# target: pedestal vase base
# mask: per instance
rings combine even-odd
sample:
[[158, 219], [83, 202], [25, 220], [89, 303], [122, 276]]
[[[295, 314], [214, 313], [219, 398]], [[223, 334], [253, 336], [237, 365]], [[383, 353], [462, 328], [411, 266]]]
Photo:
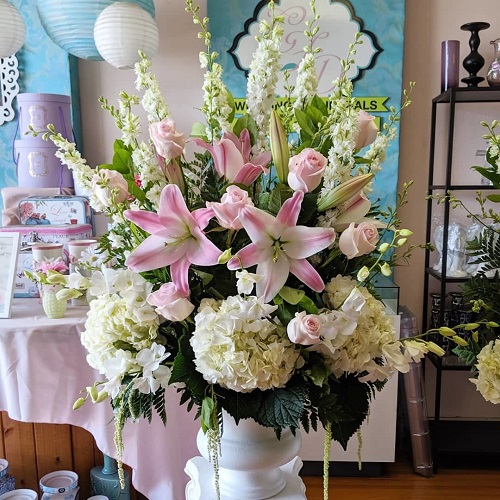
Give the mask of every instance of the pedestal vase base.
[[[191, 479], [186, 487], [186, 500], [216, 500], [217, 498], [215, 489], [213, 464], [208, 462], [205, 458], [199, 456], [191, 459], [186, 464], [185, 471]], [[278, 468], [285, 483], [284, 488], [277, 494], [272, 497], [262, 497], [258, 495], [259, 484], [255, 484], [257, 496], [241, 498], [228, 497], [221, 494], [221, 500], [264, 500], [264, 498], [271, 500], [306, 500], [305, 491], [305, 486], [298, 474], [302, 466], [302, 462], [299, 457], [295, 457], [292, 461]]]

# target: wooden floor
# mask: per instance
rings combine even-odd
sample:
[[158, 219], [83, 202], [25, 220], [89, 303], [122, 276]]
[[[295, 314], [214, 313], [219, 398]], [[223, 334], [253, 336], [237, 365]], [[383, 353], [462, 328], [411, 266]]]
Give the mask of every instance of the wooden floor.
[[[400, 460], [395, 464], [390, 464], [382, 476], [370, 478], [356, 478], [334, 477], [330, 479], [329, 488], [329, 500], [500, 500], [500, 468], [491, 470], [477, 469], [441, 469], [433, 477], [427, 478], [414, 474], [410, 465]], [[323, 500], [323, 486], [321, 477], [308, 477], [304, 478], [308, 500]]]

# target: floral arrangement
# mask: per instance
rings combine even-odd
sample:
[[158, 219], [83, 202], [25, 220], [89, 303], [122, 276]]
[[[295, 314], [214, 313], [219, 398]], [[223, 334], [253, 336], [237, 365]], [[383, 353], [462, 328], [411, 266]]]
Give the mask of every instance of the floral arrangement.
[[[351, 46], [332, 94], [325, 100], [316, 95], [315, 55], [321, 50], [313, 45], [319, 31], [314, 1], [310, 1], [312, 15], [305, 32], [309, 39], [294, 87], [290, 85], [281, 105], [275, 107], [275, 91], [283, 21], [270, 1], [270, 21], [262, 21], [248, 82], [247, 113], [237, 117], [215, 53], [211, 51], [207, 19], [201, 19], [191, 0], [185, 6], [199, 28], [207, 49], [199, 57], [205, 72], [202, 109], [206, 124], [195, 124], [189, 138], [178, 131], [145, 56], [135, 67], [138, 96], [121, 93], [118, 108], [101, 98], [102, 107], [112, 115], [122, 135], [115, 143], [112, 163], [90, 168], [75, 147], [49, 127], [48, 137], [59, 147], [58, 157], [72, 169], [80, 185], [88, 191], [93, 208], [110, 216], [112, 229], [100, 239], [100, 248], [114, 261], [114, 269], [104, 267], [89, 277], [90, 310], [82, 340], [89, 353], [88, 362], [103, 375], [74, 406], [79, 407], [89, 396], [95, 403], [111, 398], [117, 426], [116, 442], [119, 454], [122, 448], [120, 431], [127, 419], [151, 418], [154, 411], [165, 421], [164, 391], [170, 384], [182, 393], [181, 403], [194, 408], [216, 451], [223, 409], [237, 420], [251, 418], [279, 434], [284, 428], [325, 429], [327, 445], [334, 439], [344, 447], [368, 415], [370, 401], [393, 373], [409, 371], [409, 365], [430, 350], [442, 355], [442, 349], [422, 337], [400, 340], [372, 282], [378, 273], [390, 277], [393, 266], [406, 261], [415, 246], [407, 244], [412, 231], [400, 227], [396, 209], [406, 202], [408, 182], [394, 207], [383, 212], [367, 198], [375, 174], [380, 171], [402, 109], [411, 104], [407, 90], [400, 110], [394, 109], [380, 131], [373, 117], [357, 109], [351, 82], [345, 76], [361, 40], [358, 36]], [[132, 108], [140, 102], [148, 115], [149, 139], [141, 139], [140, 122]]]
[[[453, 208], [460, 207], [464, 208], [468, 214], [482, 229], [479, 235], [471, 241], [467, 241], [467, 251], [472, 263], [479, 266], [479, 271], [462, 285], [465, 299], [470, 308], [476, 322], [471, 325], [471, 333], [466, 344], [455, 347], [454, 351], [465, 363], [470, 365], [477, 376], [470, 379], [485, 399], [495, 404], [500, 404], [500, 338], [496, 329], [500, 323], [500, 239], [500, 216], [494, 205], [500, 202], [500, 194], [490, 190], [488, 195], [478, 191], [476, 198], [479, 208], [478, 213], [474, 213], [460, 200], [450, 193], [446, 197]], [[500, 124], [496, 119], [490, 124], [482, 121], [482, 125], [489, 131], [482, 137], [490, 142], [485, 156], [487, 165], [471, 167], [490, 182], [492, 190], [500, 190], [500, 136], [495, 131]]]

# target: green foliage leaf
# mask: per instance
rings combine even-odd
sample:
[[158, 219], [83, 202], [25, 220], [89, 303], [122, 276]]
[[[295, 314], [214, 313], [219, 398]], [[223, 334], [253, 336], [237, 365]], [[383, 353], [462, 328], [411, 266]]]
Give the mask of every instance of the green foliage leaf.
[[471, 366], [473, 368], [477, 361], [477, 356], [481, 350], [478, 344], [474, 342], [469, 342], [468, 346], [457, 346], [451, 351], [455, 354], [467, 365]]
[[270, 194], [268, 191], [264, 192], [259, 195], [258, 204], [258, 208], [262, 209], [267, 211], [269, 206]]
[[[355, 376], [348, 376], [344, 376], [337, 382], [330, 383], [332, 394], [336, 396], [335, 405], [328, 399], [328, 405], [322, 401], [319, 410], [319, 417], [324, 426], [328, 420], [332, 425], [332, 436], [345, 450], [349, 440], [356, 432], [367, 416], [369, 409], [369, 403], [371, 396], [371, 390], [369, 384], [360, 382]], [[339, 413], [339, 405], [341, 409], [341, 413]]]
[[494, 187], [496, 188], [500, 188], [500, 173], [496, 172], [497, 171], [491, 169], [478, 166], [476, 166], [472, 168], [481, 174], [481, 175], [492, 182]]
[[297, 122], [301, 130], [301, 137], [305, 137], [310, 138], [314, 136], [316, 132], [316, 127], [314, 123], [310, 117], [306, 113], [299, 109], [295, 109], [295, 114]]
[[293, 305], [297, 305], [305, 295], [304, 291], [293, 288], [287, 286], [283, 286], [279, 292], [279, 295], [287, 302]]
[[155, 410], [160, 417], [165, 426], [167, 422], [167, 416], [165, 406], [165, 399], [164, 395], [165, 391], [162, 387], [154, 394], [153, 405]]
[[179, 351], [174, 360], [172, 371], [169, 383], [171, 384], [183, 382], [187, 387], [193, 398], [200, 403], [203, 399], [207, 385], [207, 383], [196, 369], [193, 361], [195, 357], [191, 346], [189, 342], [189, 334], [184, 333], [179, 340]]
[[228, 389], [218, 388], [217, 391], [219, 405], [227, 411], [235, 420], [237, 422], [241, 419], [254, 418], [258, 411], [262, 400], [262, 395], [265, 394], [261, 391], [255, 391], [248, 393], [244, 393], [227, 390]]
[[288, 186], [281, 184], [277, 184], [273, 189], [270, 194], [268, 208], [267, 210], [276, 216], [284, 202], [293, 195], [293, 191]]
[[328, 109], [326, 104], [322, 98], [321, 98], [317, 95], [315, 95], [311, 101], [311, 105], [319, 110], [324, 117], [328, 114]]
[[317, 201], [318, 195], [314, 193], [306, 193], [302, 202], [301, 209], [298, 220], [298, 225], [307, 225], [317, 214]]
[[312, 299], [311, 299], [306, 295], [303, 296], [298, 305], [309, 314], [318, 314], [318, 308], [315, 304]]
[[233, 126], [233, 132], [239, 137], [242, 130], [246, 128], [249, 131], [252, 145], [255, 144], [258, 133], [258, 129], [254, 119], [248, 114], [245, 114], [238, 118]]
[[192, 137], [196, 137], [206, 139], [207, 135], [206, 134], [206, 127], [203, 123], [197, 122], [195, 122], [192, 127], [190, 136]]
[[128, 150], [124, 149], [116, 149], [113, 158], [113, 169], [119, 172], [123, 175], [130, 174], [132, 165], [132, 158], [131, 154]]
[[308, 375], [314, 384], [319, 387], [322, 387], [328, 377], [331, 373], [331, 371], [326, 365], [323, 361], [323, 359], [318, 356], [315, 359], [315, 363], [312, 364], [310, 369], [306, 371]]
[[323, 122], [324, 118], [324, 116], [322, 112], [317, 108], [312, 105], [309, 105], [306, 109], [305, 111], [308, 117], [310, 117], [313, 123], [316, 125]]
[[282, 301], [274, 301], [278, 306], [276, 313], [278, 318], [283, 325], [288, 325], [289, 322], [295, 317], [296, 307], [293, 306], [281, 300]]
[[134, 180], [127, 180], [128, 190], [129, 192], [132, 196], [140, 201], [144, 201], [146, 199], [146, 195], [144, 191], [138, 187]]
[[500, 195], [498, 194], [490, 194], [486, 196], [487, 199], [495, 203], [499, 203], [500, 201]]
[[284, 389], [269, 390], [264, 392], [263, 400], [257, 415], [258, 420], [262, 425], [276, 429], [281, 429], [286, 427], [297, 428], [300, 426], [300, 422], [301, 416], [304, 410], [304, 402], [306, 394], [306, 388], [301, 386]]
[[215, 404], [213, 399], [209, 397], [205, 397], [202, 402], [201, 411], [201, 425], [204, 433], [205, 432], [213, 427], [212, 420], [213, 415], [215, 408]]

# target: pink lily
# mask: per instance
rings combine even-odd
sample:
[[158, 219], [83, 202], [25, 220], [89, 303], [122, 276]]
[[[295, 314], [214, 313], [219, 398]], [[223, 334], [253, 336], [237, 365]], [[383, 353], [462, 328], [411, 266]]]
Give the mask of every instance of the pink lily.
[[251, 184], [263, 173], [268, 173], [267, 166], [271, 159], [271, 152], [266, 152], [250, 158], [251, 150], [250, 135], [247, 129], [243, 129], [239, 138], [233, 133], [227, 132], [223, 134], [221, 139], [212, 145], [207, 143], [200, 139], [195, 138], [194, 142], [198, 145], [208, 150], [211, 154], [214, 161], [214, 166], [217, 172], [220, 177], [225, 177], [228, 182], [242, 184], [247, 186]]
[[341, 213], [335, 220], [333, 224], [334, 228], [338, 231], [342, 231], [348, 227], [350, 223], [354, 222], [358, 224], [364, 222], [368, 222], [379, 228], [387, 227], [387, 224], [373, 218], [365, 217], [371, 207], [371, 203], [365, 195], [362, 192], [358, 193], [352, 198], [346, 202], [340, 207]]
[[221, 252], [205, 235], [203, 231], [214, 214], [213, 210], [205, 208], [189, 212], [178, 185], [170, 184], [165, 186], [161, 194], [158, 213], [146, 211], [126, 210], [124, 216], [139, 227], [152, 234], [147, 238], [127, 257], [126, 264], [133, 272], [141, 272], [169, 266], [172, 279], [179, 291], [187, 295], [189, 291], [188, 280], [189, 265], [211, 266], [217, 264]]
[[325, 288], [322, 278], [306, 258], [322, 250], [332, 244], [335, 239], [335, 230], [331, 228], [309, 227], [296, 225], [304, 195], [303, 191], [296, 191], [291, 198], [285, 201], [276, 217], [255, 207], [247, 205], [240, 210], [239, 218], [252, 243], [241, 249], [228, 263], [228, 268], [234, 270], [241, 267], [245, 268], [257, 265], [256, 274], [264, 276], [256, 285], [257, 296], [262, 296], [265, 302], [269, 302], [279, 291], [286, 282], [289, 273], [293, 274], [312, 290], [319, 292]]

